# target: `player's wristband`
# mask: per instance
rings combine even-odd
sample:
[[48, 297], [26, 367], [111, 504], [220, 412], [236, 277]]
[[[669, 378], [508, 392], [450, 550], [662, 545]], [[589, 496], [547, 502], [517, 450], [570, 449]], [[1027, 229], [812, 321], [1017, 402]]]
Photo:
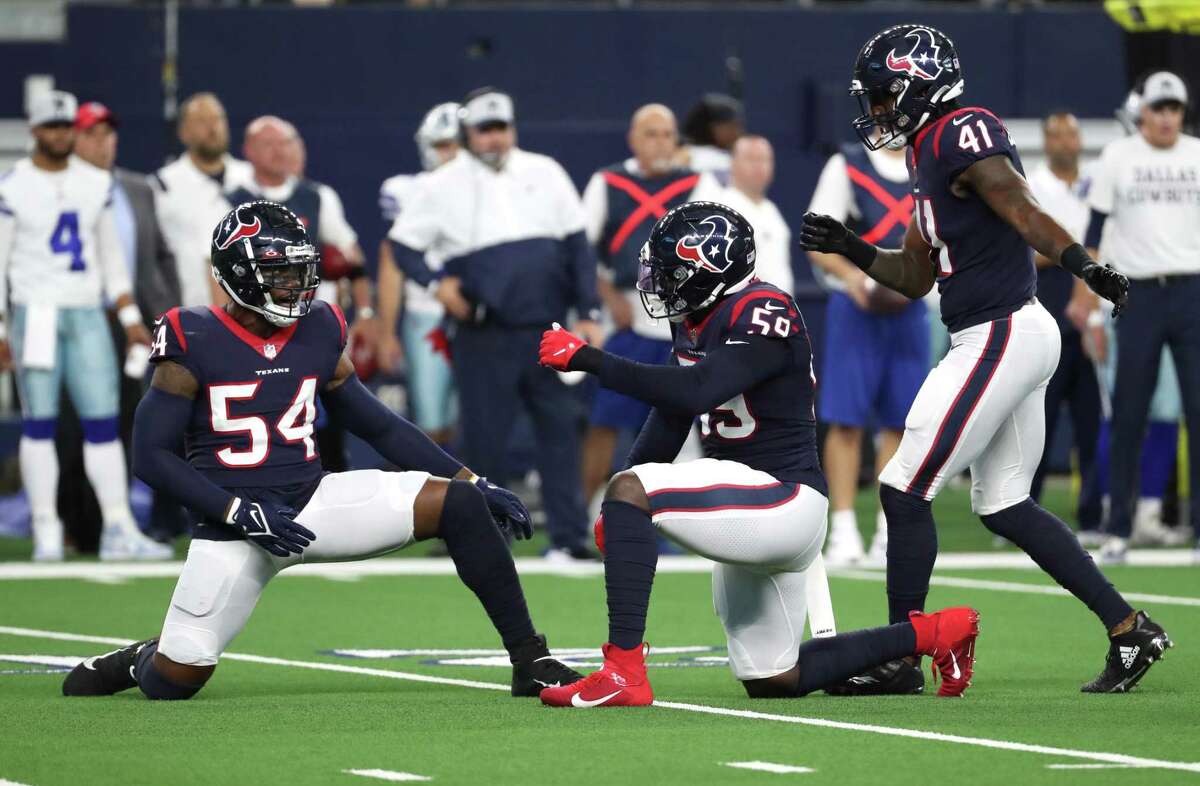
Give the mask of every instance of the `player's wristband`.
[[128, 328], [142, 323], [142, 315], [137, 305], [130, 303], [118, 309], [117, 315], [119, 322], [123, 327]]
[[1104, 324], [1104, 317], [1103, 313], [1099, 308], [1090, 312], [1086, 321], [1086, 326], [1090, 328], [1102, 327]]
[[1059, 262], [1062, 267], [1081, 279], [1088, 267], [1096, 264], [1087, 252], [1083, 245], [1076, 243], [1067, 247], [1060, 256]]
[[876, 258], [878, 250], [875, 246], [865, 241], [856, 234], [848, 233], [845, 256], [858, 267], [865, 272], [872, 266]]

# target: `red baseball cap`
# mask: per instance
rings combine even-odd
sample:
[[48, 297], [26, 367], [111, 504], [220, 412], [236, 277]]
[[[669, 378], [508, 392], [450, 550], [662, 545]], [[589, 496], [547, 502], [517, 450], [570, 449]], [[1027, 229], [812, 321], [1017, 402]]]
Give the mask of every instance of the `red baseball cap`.
[[119, 127], [119, 121], [116, 115], [106, 106], [99, 102], [92, 101], [80, 105], [74, 123], [76, 130], [87, 130], [102, 122], [106, 122], [114, 128]]

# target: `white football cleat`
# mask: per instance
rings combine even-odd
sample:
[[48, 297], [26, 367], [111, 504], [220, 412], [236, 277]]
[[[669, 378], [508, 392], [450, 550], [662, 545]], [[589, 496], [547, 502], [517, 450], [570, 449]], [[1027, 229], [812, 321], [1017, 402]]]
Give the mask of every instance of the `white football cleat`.
[[64, 558], [64, 539], [62, 522], [56, 518], [39, 521], [35, 519], [32, 524], [32, 531], [34, 544], [32, 556], [32, 562], [61, 562]]
[[102, 531], [99, 554], [102, 561], [145, 561], [168, 560], [174, 558], [174, 548], [170, 545], [157, 542], [140, 532], [132, 522], [122, 524], [110, 525]]
[[1106, 536], [1098, 530], [1081, 530], [1077, 531], [1076, 535], [1080, 545], [1086, 549], [1091, 548], [1098, 548], [1102, 546], [1105, 541]]
[[1126, 538], [1111, 536], [1106, 539], [1102, 545], [1098, 555], [1098, 560], [1101, 564], [1112, 565], [1120, 565], [1125, 563], [1127, 559], [1128, 543]]
[[862, 560], [865, 556], [863, 540], [857, 527], [837, 527], [830, 530], [824, 555], [827, 564], [833, 566], [844, 566], [853, 564]]
[[1137, 515], [1134, 520], [1130, 541], [1134, 545], [1182, 546], [1188, 544], [1190, 532], [1185, 528], [1174, 528], [1165, 526], [1159, 517], [1150, 515]]

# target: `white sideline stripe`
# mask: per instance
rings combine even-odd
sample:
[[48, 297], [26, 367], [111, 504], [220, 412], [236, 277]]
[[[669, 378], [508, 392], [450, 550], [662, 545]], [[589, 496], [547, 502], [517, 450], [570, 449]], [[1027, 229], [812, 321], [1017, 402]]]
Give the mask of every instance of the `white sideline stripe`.
[[[176, 578], [182, 570], [183, 561], [128, 563], [75, 562], [59, 563], [0, 562], [0, 580], [61, 579], [82, 579], [102, 582], [141, 578]], [[351, 580], [373, 576], [452, 576], [457, 574], [450, 558], [377, 558], [363, 561], [336, 563], [315, 563], [296, 565], [282, 572], [282, 576], [322, 577], [334, 580]], [[979, 552], [975, 553], [950, 553], [939, 555], [934, 568], [944, 570], [965, 570], [1006, 568], [1033, 569], [1037, 567], [1027, 555], [1017, 552], [996, 553]], [[604, 572], [602, 563], [563, 564], [551, 563], [539, 557], [524, 557], [514, 560], [521, 575], [546, 575], [570, 577], [600, 576]], [[1128, 552], [1129, 566], [1176, 567], [1198, 564], [1195, 553], [1188, 549], [1135, 549]], [[657, 573], [706, 573], [711, 571], [712, 561], [696, 556], [665, 555], [659, 558]], [[842, 576], [863, 571], [829, 568], [830, 576]]]
[[[1058, 596], [1070, 596], [1069, 592], [1060, 586], [1040, 585], [1017, 582], [998, 581], [945, 576], [933, 576], [930, 580], [931, 585], [969, 589], [977, 589]], [[1129, 601], [1160, 605], [1168, 605], [1192, 607], [1200, 607], [1200, 598], [1163, 595], [1146, 593], [1124, 592], [1121, 594]], [[860, 570], [844, 570], [832, 573], [835, 577], [882, 582], [886, 582], [886, 574], [878, 571]]]
[[722, 764], [727, 767], [742, 769], [761, 771], [779, 774], [797, 774], [812, 773], [816, 771], [812, 768], [779, 764], [759, 761], [750, 761], [748, 762], [726, 762]]
[[22, 784], [17, 782], [4, 779], [0, 777], [0, 786], [26, 786], [26, 784]]
[[1097, 763], [1095, 764], [1048, 764], [1045, 768], [1060, 770], [1087, 770], [1110, 769], [1133, 768], [1139, 768], [1134, 765], [1120, 764], [1105, 764]]
[[[1192, 763], [1150, 759], [1115, 753], [1094, 752], [910, 729], [760, 712], [686, 703], [654, 701], [655, 707], [713, 715], [780, 722], [974, 746], [979, 747], [1080, 759], [1145, 768], [1155, 768], [1200, 773], [1200, 762]], [[232, 653], [225, 653], [222, 657], [229, 660], [380, 677], [415, 682], [450, 685], [500, 691], [510, 691], [508, 685], [330, 663], [298, 661], [271, 657]], [[127, 638], [104, 637], [16, 627], [0, 626], [0, 635], [125, 646], [135, 641]]]
[[432, 781], [431, 777], [424, 776], [410, 773], [385, 770], [381, 769], [348, 769], [341, 771], [344, 773], [388, 781], [397, 782]]

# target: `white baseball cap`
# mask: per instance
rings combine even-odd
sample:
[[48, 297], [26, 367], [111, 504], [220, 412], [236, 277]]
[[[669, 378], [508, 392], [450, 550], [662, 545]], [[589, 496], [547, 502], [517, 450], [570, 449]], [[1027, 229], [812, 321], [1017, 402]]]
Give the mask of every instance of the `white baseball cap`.
[[1151, 74], [1146, 78], [1142, 96], [1143, 104], [1151, 106], [1166, 102], [1177, 102], [1186, 106], [1188, 102], [1187, 88], [1180, 76], [1168, 71], [1162, 71]]
[[75, 123], [78, 107], [77, 100], [73, 94], [64, 91], [52, 90], [33, 97], [29, 104], [29, 125], [34, 127], [50, 123], [61, 122], [71, 124]]
[[476, 127], [488, 123], [502, 123], [508, 125], [513, 125], [515, 117], [513, 102], [510, 96], [497, 90], [486, 90], [470, 97], [464, 104], [461, 117], [464, 125], [471, 127]]

